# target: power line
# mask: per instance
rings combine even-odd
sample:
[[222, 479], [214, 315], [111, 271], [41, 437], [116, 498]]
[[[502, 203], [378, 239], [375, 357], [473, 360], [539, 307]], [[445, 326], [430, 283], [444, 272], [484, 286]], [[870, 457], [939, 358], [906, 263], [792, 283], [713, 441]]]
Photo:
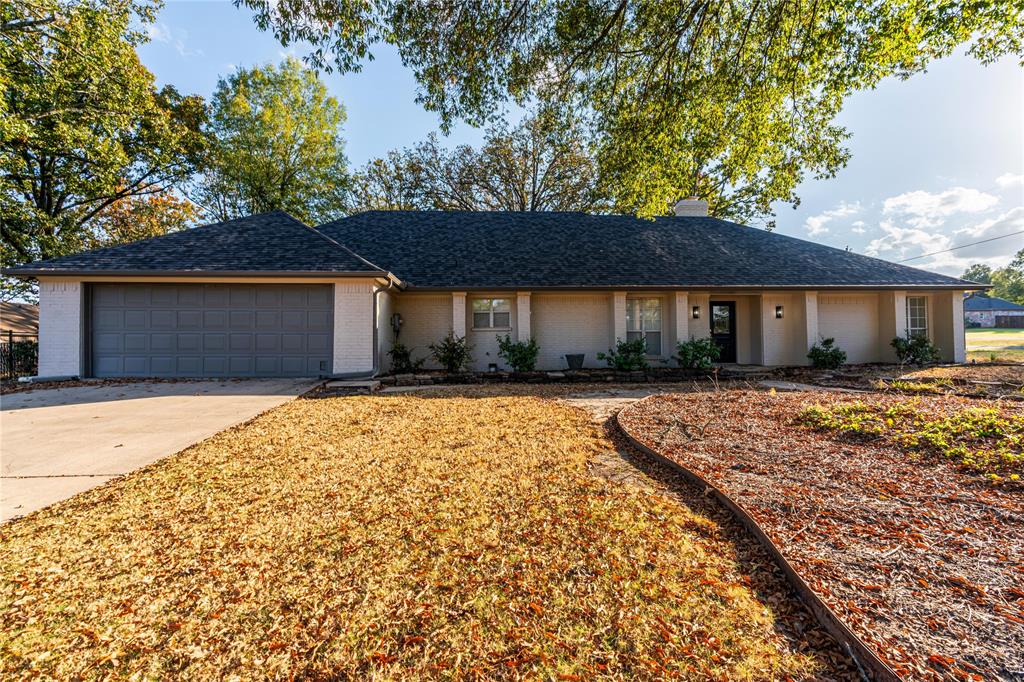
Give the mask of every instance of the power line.
[[924, 254], [901, 260], [895, 262], [900, 263], [940, 254], [965, 248], [972, 246], [989, 242], [1021, 234], [1024, 234], [1024, 230], [1015, 232], [962, 245], [942, 250]]

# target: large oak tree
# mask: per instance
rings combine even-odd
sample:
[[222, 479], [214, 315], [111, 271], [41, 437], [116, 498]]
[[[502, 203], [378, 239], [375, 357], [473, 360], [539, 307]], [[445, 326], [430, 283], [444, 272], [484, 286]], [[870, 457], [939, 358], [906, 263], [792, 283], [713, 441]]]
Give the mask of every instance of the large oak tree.
[[244, 215], [281, 209], [311, 224], [340, 217], [344, 211], [348, 180], [341, 126], [345, 119], [344, 107], [330, 95], [316, 73], [293, 58], [288, 58], [279, 65], [266, 65], [240, 70], [220, 80], [211, 102], [210, 149], [208, 164], [192, 196], [213, 219], [223, 220]]
[[304, 39], [317, 46], [310, 58], [315, 64], [355, 70], [368, 57], [375, 42], [394, 44], [419, 81], [418, 99], [448, 125], [461, 118], [477, 124], [492, 120], [510, 98], [524, 104], [532, 98], [574, 104], [592, 120], [602, 178], [621, 210], [660, 214], [679, 196], [694, 195], [709, 199], [713, 214], [744, 220], [771, 217], [773, 202], [798, 203], [794, 189], [806, 176], [830, 177], [847, 162], [846, 131], [833, 120], [847, 95], [890, 76], [907, 77], [962, 45], [982, 61], [1024, 52], [1021, 3], [1002, 0], [901, 0], [882, 2], [851, 0], [501, 0], [479, 3], [456, 3], [439, 0], [235, 0], [255, 10], [258, 26], [271, 29], [284, 44]]
[[513, 128], [499, 123], [488, 129], [480, 150], [464, 144], [449, 150], [433, 135], [415, 147], [389, 153], [386, 157], [372, 160], [354, 176], [351, 210], [407, 210], [411, 209], [536, 211], [601, 211], [607, 205], [598, 188], [596, 163], [587, 150], [587, 142], [574, 121], [562, 112], [547, 110], [529, 117]]

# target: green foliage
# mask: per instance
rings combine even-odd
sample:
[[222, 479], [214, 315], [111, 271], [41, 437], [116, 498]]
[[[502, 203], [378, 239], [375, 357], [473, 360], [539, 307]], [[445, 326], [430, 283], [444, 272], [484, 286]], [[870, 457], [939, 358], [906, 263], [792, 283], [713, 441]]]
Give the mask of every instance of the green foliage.
[[7, 2], [0, 4], [0, 85], [4, 90], [0, 102], [0, 261], [7, 266], [81, 250], [95, 238], [95, 217], [120, 200], [162, 191], [190, 176], [200, 162], [205, 142], [201, 130], [206, 114], [201, 97], [185, 97], [169, 86], [157, 91], [152, 74], [139, 61], [135, 48], [145, 40], [144, 25], [153, 20], [156, 4], [126, 0], [71, 2], [43, 0], [36, 2]]
[[984, 474], [995, 482], [1006, 478], [1017, 481], [1024, 466], [1024, 415], [1005, 415], [995, 409], [969, 408], [945, 416], [933, 417], [919, 410], [915, 402], [905, 402], [886, 407], [857, 402], [829, 406], [813, 406], [803, 411], [799, 417], [800, 422], [819, 430], [833, 431], [846, 437], [859, 440], [884, 439], [909, 452], [946, 458], [969, 470]]
[[421, 358], [413, 361], [412, 354], [413, 349], [406, 347], [403, 343], [396, 342], [388, 352], [392, 362], [391, 367], [392, 373], [399, 374], [411, 373], [421, 368], [425, 362], [426, 358]]
[[438, 342], [429, 346], [433, 358], [449, 372], [457, 372], [467, 369], [471, 361], [472, 355], [472, 347], [465, 337], [456, 336], [453, 332], [449, 332], [445, 338]]
[[691, 338], [687, 341], [678, 343], [676, 349], [676, 360], [681, 367], [691, 369], [709, 369], [720, 356], [721, 350], [711, 337], [698, 339]]
[[896, 337], [889, 343], [895, 350], [899, 364], [910, 364], [923, 365], [938, 361], [940, 357], [940, 350], [926, 336], [911, 336], [905, 337]]
[[586, 147], [586, 141], [577, 121], [569, 114], [549, 109], [527, 119], [511, 129], [501, 123], [486, 130], [484, 143], [479, 151], [465, 144], [451, 150], [445, 149], [435, 134], [414, 147], [390, 152], [386, 157], [371, 160], [354, 176], [351, 203], [351, 211], [428, 209], [437, 210], [598, 211], [605, 205], [596, 189], [597, 168]]
[[497, 338], [499, 350], [499, 357], [503, 358], [515, 372], [528, 372], [534, 370], [539, 352], [539, 346], [533, 337], [527, 341], [513, 341], [509, 335], [502, 336], [498, 335]]
[[822, 338], [820, 342], [813, 345], [810, 350], [807, 356], [811, 361], [813, 367], [825, 369], [836, 369], [842, 366], [847, 361], [847, 354], [840, 348], [836, 346], [834, 338], [829, 337], [827, 338]]
[[993, 271], [991, 267], [985, 264], [972, 264], [961, 274], [961, 279], [984, 284], [990, 284]]
[[212, 138], [207, 170], [198, 182], [196, 200], [213, 217], [220, 220], [274, 210], [284, 210], [303, 221], [313, 224], [343, 216], [348, 186], [347, 164], [340, 128], [345, 119], [345, 109], [328, 92], [315, 71], [305, 68], [295, 58], [288, 58], [279, 65], [264, 65], [238, 71], [220, 80], [212, 99], [211, 134]]
[[645, 369], [649, 366], [646, 357], [646, 340], [641, 338], [630, 341], [617, 340], [615, 349], [609, 349], [607, 353], [597, 353], [597, 359], [605, 361], [608, 366], [621, 371], [629, 371]]
[[953, 387], [953, 383], [951, 379], [947, 378], [939, 378], [934, 380], [924, 381], [894, 380], [887, 383], [881, 380], [877, 381], [877, 387], [881, 389], [886, 389], [890, 388], [901, 392], [923, 394], [921, 393], [936, 394], [940, 394]]
[[274, 0], [239, 0], [254, 10], [257, 23], [287, 43], [305, 40], [317, 46], [309, 58], [315, 65], [357, 70], [376, 41], [396, 45], [419, 83], [419, 102], [439, 114], [446, 130], [461, 118], [479, 126], [500, 116], [510, 100], [521, 105], [533, 101], [568, 103], [586, 114], [597, 150], [602, 185], [615, 193], [617, 210], [635, 210], [645, 216], [664, 214], [675, 199], [692, 194], [708, 200], [714, 215], [742, 220], [772, 216], [772, 201], [799, 203], [794, 189], [806, 177], [831, 177], [850, 157], [843, 145], [848, 133], [834, 122], [846, 96], [875, 86], [887, 77], [906, 78], [966, 44], [966, 52], [988, 63], [1003, 54], [1024, 54], [1017, 2], [831, 2], [826, 9], [811, 0], [770, 0], [754, 3], [593, 2], [483, 3], [466, 12], [461, 3], [426, 3], [415, 0], [357, 3], [324, 3], [313, 0], [288, 0], [286, 12]]

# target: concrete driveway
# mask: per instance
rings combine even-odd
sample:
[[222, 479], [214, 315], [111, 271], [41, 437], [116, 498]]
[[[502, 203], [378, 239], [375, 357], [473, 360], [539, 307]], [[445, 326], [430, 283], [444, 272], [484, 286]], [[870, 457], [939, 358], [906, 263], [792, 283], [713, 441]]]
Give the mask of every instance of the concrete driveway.
[[270, 379], [264, 380], [157, 382], [87, 386], [24, 392], [0, 396], [0, 522], [40, 509], [179, 451], [192, 444], [290, 400], [318, 384], [310, 379]]

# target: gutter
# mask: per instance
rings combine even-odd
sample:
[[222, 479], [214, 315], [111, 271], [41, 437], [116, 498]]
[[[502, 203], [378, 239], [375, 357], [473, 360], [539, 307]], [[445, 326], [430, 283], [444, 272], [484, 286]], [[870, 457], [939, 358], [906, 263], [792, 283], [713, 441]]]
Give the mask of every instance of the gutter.
[[382, 270], [368, 271], [268, 271], [246, 270], [237, 271], [195, 270], [176, 271], [166, 270], [66, 270], [6, 268], [1, 268], [0, 275], [16, 277], [100, 277], [116, 279], [122, 277], [195, 278], [238, 277], [316, 277], [322, 278], [341, 277], [378, 277], [385, 276], [396, 279], [391, 273]]

